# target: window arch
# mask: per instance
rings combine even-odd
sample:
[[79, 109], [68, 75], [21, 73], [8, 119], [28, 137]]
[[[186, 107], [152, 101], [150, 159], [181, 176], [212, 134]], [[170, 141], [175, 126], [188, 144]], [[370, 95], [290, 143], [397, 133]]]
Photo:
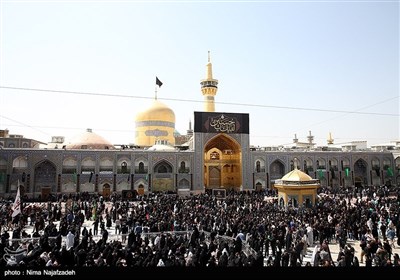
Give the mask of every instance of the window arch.
[[397, 157], [395, 160], [396, 169], [399, 171], [400, 171], [400, 157]]
[[383, 169], [386, 170], [391, 166], [391, 160], [388, 158], [384, 158], [383, 161]]
[[154, 170], [155, 173], [172, 173], [172, 167], [168, 162], [164, 161], [161, 162], [155, 165]]
[[270, 171], [271, 180], [280, 179], [283, 175], [284, 177], [285, 171], [285, 167], [283, 163], [279, 160], [276, 160], [270, 164]]
[[312, 172], [314, 171], [313, 162], [311, 158], [306, 158], [305, 160], [304, 158], [303, 164], [303, 168], [305, 173], [308, 174], [310, 173], [308, 172]]
[[178, 172], [181, 173], [189, 173], [189, 168], [186, 167], [186, 163], [185, 161], [181, 161], [180, 164], [180, 166]]
[[128, 173], [128, 167], [126, 162], [124, 160], [121, 164], [121, 172], [125, 174], [126, 173]]
[[341, 161], [341, 169], [344, 171], [346, 168], [350, 168], [350, 163], [349, 159], [345, 158], [344, 157]]
[[77, 160], [73, 157], [68, 157], [63, 160], [63, 168], [62, 173], [65, 174], [73, 174], [77, 172]]
[[326, 168], [326, 163], [325, 159], [321, 158], [320, 158], [316, 160], [316, 165], [317, 169], [321, 169], [325, 170]]
[[220, 158], [220, 156], [218, 152], [216, 151], [214, 151], [210, 153], [210, 159], [215, 160], [219, 160]]
[[338, 169], [338, 160], [336, 158], [332, 158], [328, 161], [329, 167], [329, 169], [332, 170], [337, 171]]
[[259, 165], [261, 165], [259, 160], [257, 160], [256, 163], [256, 172], [259, 173], [261, 172], [261, 166]]
[[145, 173], [144, 163], [142, 161], [138, 163], [140, 164], [138, 165], [139, 169], [139, 173]]

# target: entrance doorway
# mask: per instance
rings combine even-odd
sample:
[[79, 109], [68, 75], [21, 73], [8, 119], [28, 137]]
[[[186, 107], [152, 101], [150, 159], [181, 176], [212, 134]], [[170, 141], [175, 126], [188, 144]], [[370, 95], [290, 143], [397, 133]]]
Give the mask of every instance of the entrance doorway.
[[41, 196], [42, 200], [48, 200], [49, 197], [51, 193], [51, 187], [42, 187], [41, 190]]
[[103, 187], [102, 196], [105, 197], [109, 197], [111, 193], [111, 189], [109, 184], [104, 184]]
[[209, 169], [209, 187], [212, 188], [219, 188], [221, 185], [221, 173], [219, 168], [214, 166], [210, 166]]
[[240, 144], [233, 138], [226, 134], [219, 134], [208, 141], [204, 147], [204, 184], [207, 189], [221, 188], [239, 190], [242, 184], [242, 153]]
[[[43, 188], [50, 188], [51, 185], [54, 188], [53, 191], [56, 192], [57, 181], [56, 168], [55, 164], [54, 164], [48, 160], [44, 160], [35, 166], [34, 175], [34, 182], [33, 191], [36, 192], [40, 192], [43, 198]], [[48, 192], [51, 193], [51, 190]]]
[[363, 178], [358, 177], [355, 177], [354, 184], [356, 189], [362, 188], [362, 182], [363, 184], [362, 179]]
[[144, 187], [141, 183], [138, 187], [138, 194], [140, 195], [144, 195]]

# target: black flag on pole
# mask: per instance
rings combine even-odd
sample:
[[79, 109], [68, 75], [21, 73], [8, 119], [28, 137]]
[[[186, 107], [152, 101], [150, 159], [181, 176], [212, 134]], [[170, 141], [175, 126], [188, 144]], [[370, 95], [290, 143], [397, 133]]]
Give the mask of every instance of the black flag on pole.
[[159, 80], [157, 76], [156, 77], [156, 86], [157, 84], [160, 88], [161, 87], [163, 83]]

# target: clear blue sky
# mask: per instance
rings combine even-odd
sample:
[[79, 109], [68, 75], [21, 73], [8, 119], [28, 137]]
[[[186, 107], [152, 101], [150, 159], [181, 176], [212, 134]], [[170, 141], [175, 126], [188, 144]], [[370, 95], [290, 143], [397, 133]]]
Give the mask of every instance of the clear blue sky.
[[[399, 138], [399, 1], [287, 1], [231, 2], [173, 1], [168, 3], [143, 1], [0, 1], [0, 86], [123, 95], [130, 97], [84, 95], [50, 92], [15, 90], [0, 88], [0, 129], [8, 128], [12, 134], [22, 134], [26, 137], [49, 142], [52, 136], [63, 135], [68, 139], [89, 128], [115, 144], [134, 142], [135, 114], [149, 106], [154, 95], [156, 75], [163, 83], [158, 93], [158, 98], [174, 110], [176, 117], [176, 130], [185, 134], [194, 111], [203, 111], [200, 82], [205, 76], [207, 53], [210, 49], [214, 78], [219, 80], [216, 111], [250, 113], [250, 144], [264, 146], [291, 143], [295, 133], [300, 141], [304, 141], [311, 130], [317, 144], [324, 145], [330, 131], [336, 143], [366, 139], [369, 145], [388, 142]], [[352, 114], [343, 112], [361, 112], [366, 114]], [[183, 99], [187, 101], [175, 101], [167, 99]]]

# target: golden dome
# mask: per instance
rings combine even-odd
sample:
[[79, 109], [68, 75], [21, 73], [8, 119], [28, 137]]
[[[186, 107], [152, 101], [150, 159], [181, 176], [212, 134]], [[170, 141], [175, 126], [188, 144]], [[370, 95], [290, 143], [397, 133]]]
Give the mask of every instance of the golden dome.
[[281, 178], [282, 181], [286, 181], [301, 182], [310, 181], [314, 181], [314, 179], [305, 173], [300, 170], [296, 168], [295, 169], [285, 175]]
[[171, 145], [175, 145], [175, 139], [174, 135], [175, 127], [175, 115], [172, 109], [171, 109], [163, 103], [155, 99], [152, 105], [146, 110], [141, 112], [136, 115], [135, 123], [136, 127], [135, 134], [135, 144], [148, 147], [153, 146], [157, 140], [164, 140], [168, 141]]
[[78, 135], [72, 138], [70, 142], [66, 145], [66, 149], [115, 149], [115, 148], [111, 143], [92, 131], [91, 129], [87, 129], [85, 132]]
[[151, 107], [144, 111], [138, 113], [136, 117], [136, 122], [145, 121], [163, 121], [175, 123], [175, 114], [173, 110], [163, 103], [157, 100], [154, 100], [153, 105], [152, 103]]

